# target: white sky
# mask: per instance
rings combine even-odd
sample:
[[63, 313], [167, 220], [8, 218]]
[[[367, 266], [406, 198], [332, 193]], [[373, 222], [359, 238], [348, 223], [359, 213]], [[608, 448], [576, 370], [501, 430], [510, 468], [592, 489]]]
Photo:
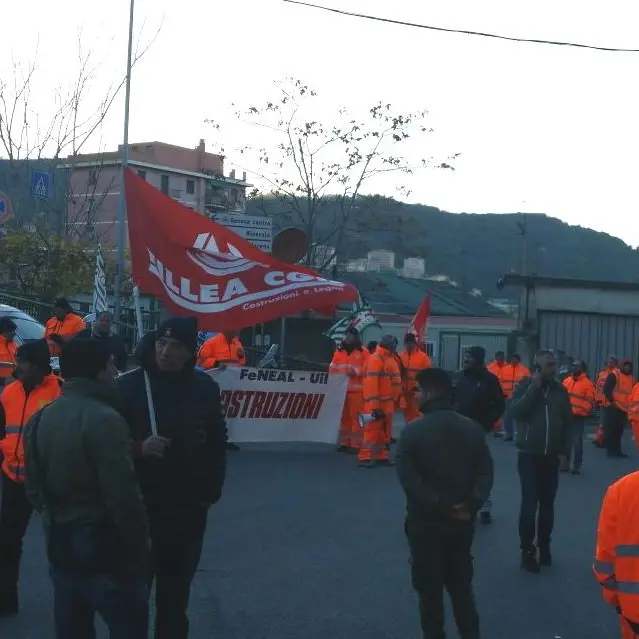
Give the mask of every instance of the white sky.
[[[370, 22], [269, 0], [136, 0], [136, 31], [147, 41], [163, 22], [159, 36], [133, 74], [130, 141], [159, 140], [193, 147], [204, 137], [211, 151], [219, 139], [204, 119], [225, 120], [230, 102], [246, 104], [263, 101], [275, 81], [293, 75], [313, 86], [327, 102], [327, 113], [339, 103], [360, 110], [380, 98], [406, 110], [428, 108], [435, 135], [423, 141], [434, 154], [461, 153], [455, 173], [427, 172], [414, 183], [411, 200], [458, 212], [546, 212], [572, 224], [579, 224], [616, 235], [634, 246], [639, 245], [639, 53], [611, 53], [498, 41]], [[524, 37], [579, 41], [607, 46], [639, 48], [639, 4], [634, 0], [519, 0], [393, 0], [317, 0], [318, 4], [408, 21]], [[39, 82], [32, 110], [46, 114], [54, 86], [72, 82], [76, 67], [72, 59], [78, 31], [102, 63], [92, 92], [94, 96], [124, 70], [129, 0], [110, 0], [99, 5], [85, 0], [29, 0], [3, 3], [3, 37], [0, 43], [0, 77], [6, 78], [9, 60], [28, 62], [38, 45]], [[93, 147], [115, 148], [122, 138], [123, 94]], [[252, 129], [236, 134], [247, 139], [260, 143]]]

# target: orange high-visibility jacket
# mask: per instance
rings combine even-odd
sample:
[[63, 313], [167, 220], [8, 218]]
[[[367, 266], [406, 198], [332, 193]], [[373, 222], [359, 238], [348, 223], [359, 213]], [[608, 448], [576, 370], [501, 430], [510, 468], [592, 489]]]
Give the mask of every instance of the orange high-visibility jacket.
[[4, 412], [5, 436], [0, 442], [0, 450], [3, 456], [2, 470], [12, 481], [20, 483], [24, 481], [24, 469], [23, 427], [33, 415], [60, 395], [61, 389], [61, 382], [59, 377], [52, 374], [45, 377], [43, 383], [36, 387], [27, 395], [21, 381], [15, 381], [5, 387], [0, 397], [0, 403]]
[[395, 404], [402, 392], [402, 385], [399, 367], [393, 354], [385, 348], [378, 346], [375, 353], [369, 357], [364, 367], [363, 388], [364, 410], [368, 413], [377, 410], [387, 413], [392, 413], [395, 408]]
[[81, 317], [74, 313], [68, 313], [63, 321], [59, 320], [56, 316], [51, 317], [47, 322], [45, 326], [45, 338], [47, 338], [50, 352], [52, 356], [58, 356], [61, 349], [57, 344], [49, 339], [51, 335], [58, 335], [67, 341], [87, 327]]
[[508, 365], [505, 363], [500, 363], [495, 360], [486, 365], [487, 370], [496, 376], [499, 381], [502, 388], [503, 393], [503, 386], [502, 379], [503, 369]]
[[233, 337], [229, 342], [223, 333], [219, 333], [206, 341], [200, 349], [198, 356], [197, 365], [205, 369], [212, 369], [218, 365], [235, 366], [243, 366], [247, 363], [242, 343], [237, 337]]
[[598, 523], [597, 542], [593, 570], [597, 580], [601, 586], [603, 598], [611, 605], [620, 608], [623, 616], [635, 624], [639, 624], [639, 472], [635, 472], [621, 478], [609, 487], [604, 497]]
[[402, 352], [399, 356], [403, 365], [405, 376], [403, 389], [405, 393], [411, 393], [417, 388], [416, 377], [420, 371], [432, 367], [432, 363], [430, 358], [427, 353], [419, 349], [415, 349], [412, 353], [406, 351]]
[[363, 374], [366, 361], [371, 357], [369, 353], [365, 348], [360, 349], [356, 349], [349, 354], [344, 350], [337, 350], [335, 353], [329, 366], [329, 372], [347, 375], [349, 375], [347, 393], [361, 395], [363, 387]]
[[[639, 426], [639, 382], [635, 384], [632, 391], [628, 408], [628, 418], [632, 426]], [[639, 441], [637, 441], [637, 445], [639, 445]]]
[[603, 393], [603, 387], [607, 378], [610, 374], [615, 372], [615, 368], [605, 368], [597, 375], [596, 386], [596, 401], [599, 403], [603, 403], [605, 399]]
[[0, 378], [7, 378], [13, 375], [15, 368], [17, 345], [14, 341], [7, 340], [4, 336], [0, 335]]
[[500, 379], [504, 396], [509, 400], [512, 396], [515, 388], [519, 383], [523, 379], [530, 376], [530, 371], [523, 364], [519, 363], [515, 365], [509, 363], [503, 367]]
[[[612, 372], [616, 379], [615, 386], [613, 390], [613, 402], [616, 407], [625, 412], [628, 412], [634, 381], [632, 374], [628, 374], [622, 373], [618, 368]], [[602, 403], [603, 406], [610, 406], [610, 402], [604, 397]]]
[[586, 374], [582, 373], [577, 379], [571, 375], [566, 378], [563, 383], [570, 397], [571, 406], [573, 415], [585, 417], [590, 415], [595, 405], [595, 386]]

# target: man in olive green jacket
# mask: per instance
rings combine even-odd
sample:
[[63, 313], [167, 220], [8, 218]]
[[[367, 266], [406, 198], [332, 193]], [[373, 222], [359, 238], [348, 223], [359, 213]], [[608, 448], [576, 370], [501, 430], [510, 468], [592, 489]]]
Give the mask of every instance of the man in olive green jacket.
[[[518, 471], [521, 484], [522, 498], [519, 522], [522, 567], [529, 572], [538, 573], [541, 566], [550, 566], [552, 562], [550, 550], [551, 535], [554, 523], [554, 503], [558, 486], [560, 462], [566, 459], [570, 448], [573, 417], [568, 393], [562, 384], [555, 379], [557, 364], [553, 351], [543, 350], [537, 353], [535, 370], [532, 377], [524, 378], [517, 387], [508, 410], [517, 424]], [[535, 545], [535, 535], [539, 552], [538, 559]]]
[[147, 576], [149, 545], [147, 517], [134, 470], [128, 426], [120, 412], [118, 397], [113, 386], [115, 367], [109, 346], [99, 341], [75, 339], [64, 346], [60, 358], [62, 376], [65, 381], [60, 398], [39, 412], [28, 422], [25, 432], [26, 482], [27, 494], [34, 507], [43, 517], [55, 596], [56, 638], [75, 639], [94, 636], [94, 614], [98, 611], [111, 631], [111, 636], [146, 639], [148, 631], [148, 595]]

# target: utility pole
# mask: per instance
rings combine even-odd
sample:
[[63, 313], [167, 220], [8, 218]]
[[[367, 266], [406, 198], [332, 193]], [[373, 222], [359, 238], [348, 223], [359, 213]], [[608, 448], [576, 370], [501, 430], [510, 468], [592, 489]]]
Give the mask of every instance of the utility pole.
[[121, 292], [124, 276], [126, 232], [125, 228], [126, 222], [126, 200], [124, 178], [129, 158], [129, 151], [128, 147], [130, 95], [132, 59], [134, 12], [134, 0], [130, 0], [128, 46], [126, 75], [124, 121], [123, 148], [123, 155], [121, 168], [118, 219], [117, 252], [117, 263], [114, 302], [114, 318], [118, 332], [121, 332]]
[[526, 277], [527, 273], [527, 250], [528, 246], [527, 231], [527, 213], [520, 213], [521, 219], [517, 221], [518, 233], [522, 238], [521, 268], [521, 275]]

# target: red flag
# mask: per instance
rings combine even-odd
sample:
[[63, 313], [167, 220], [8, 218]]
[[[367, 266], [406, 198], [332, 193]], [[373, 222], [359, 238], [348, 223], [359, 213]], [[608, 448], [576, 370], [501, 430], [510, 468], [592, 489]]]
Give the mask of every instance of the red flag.
[[340, 304], [358, 300], [358, 291], [354, 286], [324, 279], [310, 269], [281, 262], [258, 249], [241, 237], [173, 200], [127, 169], [125, 173], [126, 198], [133, 278], [142, 291], [160, 297], [170, 311], [176, 314], [197, 316], [200, 330], [226, 331], [246, 327], [310, 309], [320, 309], [331, 312]]
[[409, 325], [406, 332], [415, 335], [419, 343], [425, 338], [425, 334], [430, 311], [431, 293], [429, 292], [421, 303], [415, 315]]

